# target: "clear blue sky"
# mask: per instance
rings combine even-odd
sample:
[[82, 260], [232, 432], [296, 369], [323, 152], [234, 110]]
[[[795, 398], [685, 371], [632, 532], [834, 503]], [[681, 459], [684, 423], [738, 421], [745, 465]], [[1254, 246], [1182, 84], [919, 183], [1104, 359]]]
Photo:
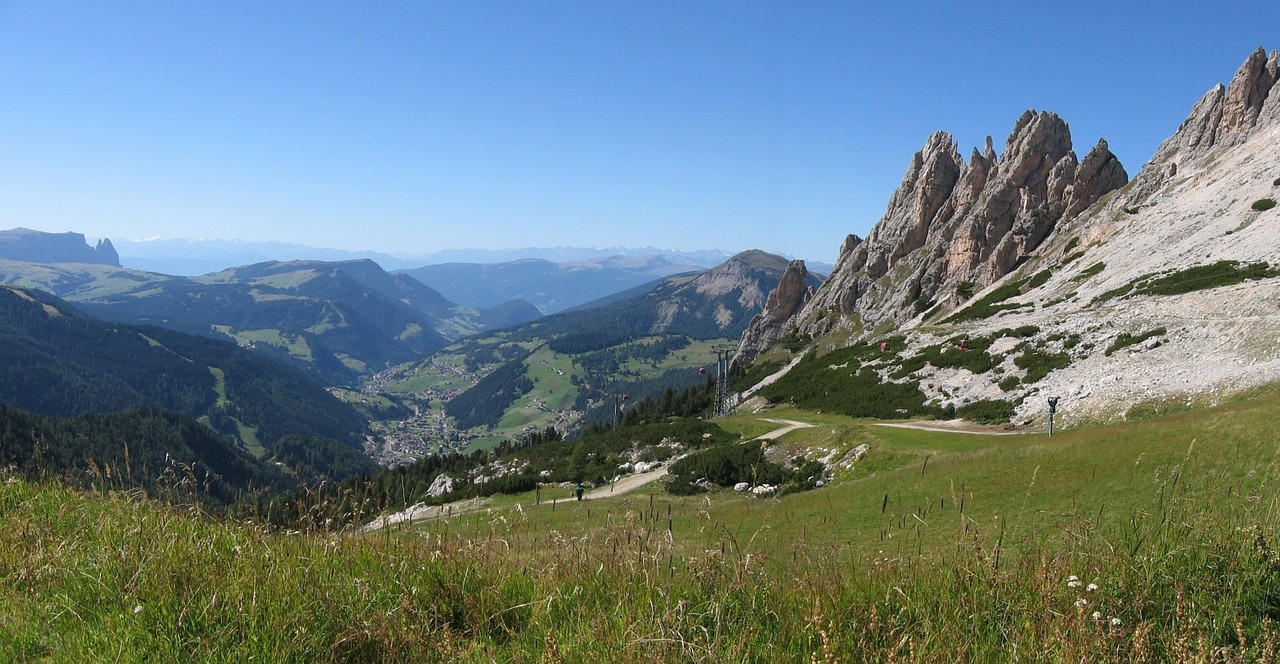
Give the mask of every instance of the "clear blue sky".
[[1280, 48], [1280, 2], [771, 2], [66, 2], [0, 2], [0, 228], [19, 226], [113, 238], [174, 237], [286, 241], [345, 249], [424, 254], [442, 248], [548, 246], [654, 246], [676, 249], [765, 249], [807, 259], [833, 260], [846, 233], [867, 234], [926, 136], [941, 128], [954, 134], [965, 156], [990, 133], [999, 148], [1024, 109], [1054, 110], [1070, 124], [1079, 156], [1104, 136], [1133, 176], [1209, 87], [1227, 81], [1253, 48]]

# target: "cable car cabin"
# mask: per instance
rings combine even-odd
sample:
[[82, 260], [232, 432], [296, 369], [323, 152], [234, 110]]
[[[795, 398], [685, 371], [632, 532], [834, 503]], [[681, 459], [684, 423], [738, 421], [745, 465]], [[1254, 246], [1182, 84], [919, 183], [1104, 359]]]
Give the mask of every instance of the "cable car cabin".
[[881, 352], [884, 353], [890, 352], [890, 344], [887, 342], [880, 342], [879, 347]]
[[958, 342], [957, 349], [964, 351], [970, 350], [970, 344], [969, 339], [965, 338], [966, 339], [962, 339]]

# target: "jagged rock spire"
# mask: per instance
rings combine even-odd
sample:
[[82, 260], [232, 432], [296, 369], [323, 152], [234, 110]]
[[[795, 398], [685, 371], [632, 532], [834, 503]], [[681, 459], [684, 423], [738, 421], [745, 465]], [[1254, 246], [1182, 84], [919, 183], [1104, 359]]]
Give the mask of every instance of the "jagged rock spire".
[[1194, 104], [1188, 116], [1175, 133], [1162, 143], [1148, 165], [1135, 181], [1126, 203], [1134, 207], [1146, 204], [1160, 187], [1176, 175], [1192, 173], [1217, 150], [1241, 144], [1250, 138], [1260, 126], [1273, 126], [1280, 121], [1280, 95], [1276, 91], [1280, 76], [1280, 57], [1275, 50], [1269, 54], [1261, 47], [1248, 56], [1227, 86], [1217, 84]]
[[744, 335], [738, 351], [734, 359], [734, 363], [750, 363], [764, 350], [771, 346], [789, 331], [787, 324], [813, 296], [815, 290], [808, 284], [809, 277], [805, 263], [801, 260], [794, 260], [789, 263], [780, 280], [778, 285], [769, 295], [763, 312], [754, 317]]
[[761, 320], [746, 332], [754, 344], [793, 326], [815, 335], [839, 318], [820, 315], [830, 311], [860, 321], [867, 330], [885, 320], [904, 323], [953, 292], [958, 282], [967, 281], [985, 286], [1009, 273], [1062, 223], [1081, 213], [1107, 193], [1127, 183], [1128, 176], [1103, 139], [1079, 162], [1073, 152], [1069, 127], [1054, 113], [1028, 110], [1018, 118], [999, 157], [989, 136], [982, 152], [974, 148], [966, 164], [950, 134], [936, 131], [913, 157], [898, 189], [892, 194], [885, 214], [864, 241], [852, 235], [845, 241], [833, 273], [792, 321]]

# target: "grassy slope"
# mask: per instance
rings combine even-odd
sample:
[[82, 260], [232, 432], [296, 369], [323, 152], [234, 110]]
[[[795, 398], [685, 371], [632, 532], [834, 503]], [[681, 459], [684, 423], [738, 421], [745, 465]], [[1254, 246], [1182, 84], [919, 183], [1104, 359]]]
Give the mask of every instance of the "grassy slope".
[[[1274, 661], [1280, 612], [1280, 565], [1270, 547], [1278, 526], [1275, 388], [1224, 406], [1133, 424], [1044, 435], [992, 437], [892, 429], [832, 416], [777, 409], [768, 415], [817, 423], [783, 440], [791, 451], [819, 443], [844, 449], [865, 441], [872, 451], [828, 488], [768, 501], [727, 493], [676, 499], [651, 489], [612, 499], [575, 503], [554, 491], [496, 500], [485, 510], [364, 537], [271, 534], [254, 527], [188, 517], [123, 496], [91, 497], [11, 480], [0, 486], [0, 649], [14, 657], [239, 660], [254, 656], [271, 660], [552, 661], [734, 661], [1030, 659], [1063, 660], [1185, 660], [1215, 651], [1228, 660]], [[755, 432], [773, 427], [743, 416], [725, 426]]]

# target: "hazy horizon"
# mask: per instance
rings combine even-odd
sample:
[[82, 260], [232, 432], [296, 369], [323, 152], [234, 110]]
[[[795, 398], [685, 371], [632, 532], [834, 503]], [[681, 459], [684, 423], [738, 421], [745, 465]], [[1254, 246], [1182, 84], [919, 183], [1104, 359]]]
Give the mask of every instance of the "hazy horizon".
[[554, 2], [521, 5], [388, 3], [98, 5], [13, 2], [0, 6], [0, 78], [11, 101], [0, 109], [0, 133], [7, 158], [0, 161], [0, 225], [114, 238], [195, 237], [291, 242], [380, 253], [428, 254], [449, 249], [551, 246], [759, 249], [831, 263], [847, 233], [868, 233], [914, 155], [933, 131], [949, 131], [964, 155], [991, 135], [998, 151], [1017, 117], [1027, 108], [1056, 111], [1070, 126], [1078, 156], [1104, 137], [1132, 176], [1213, 85], [1227, 82], [1249, 53], [1272, 38], [1280, 6], [1267, 2], [1185, 3], [1152, 7], [1119, 3], [924, 3], [862, 6], [845, 3], [648, 3], [620, 6]]

